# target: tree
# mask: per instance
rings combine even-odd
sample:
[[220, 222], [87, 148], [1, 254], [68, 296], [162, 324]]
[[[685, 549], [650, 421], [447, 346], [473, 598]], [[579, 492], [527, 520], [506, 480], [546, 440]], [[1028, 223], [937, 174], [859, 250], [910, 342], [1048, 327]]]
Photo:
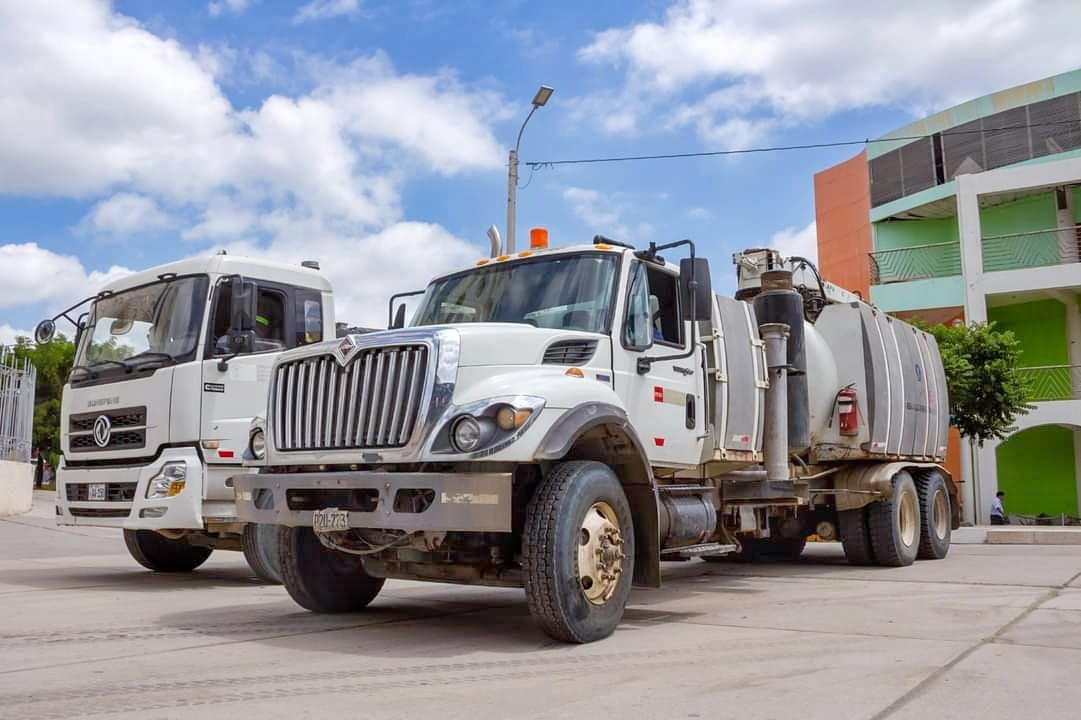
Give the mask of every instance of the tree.
[[33, 437], [34, 447], [44, 454], [53, 466], [57, 464], [61, 448], [60, 444], [61, 394], [73, 366], [75, 349], [74, 344], [59, 334], [52, 342], [34, 345], [28, 337], [17, 337], [14, 350], [17, 357], [29, 359], [37, 370]]
[[932, 326], [916, 322], [920, 327], [934, 335], [938, 343], [944, 366], [950, 403], [951, 421], [961, 434], [974, 440], [980, 447], [987, 439], [1002, 439], [1011, 432], [1016, 418], [1029, 412], [1028, 389], [1019, 369], [1021, 345], [1012, 332], [995, 330], [994, 323], [981, 323]]

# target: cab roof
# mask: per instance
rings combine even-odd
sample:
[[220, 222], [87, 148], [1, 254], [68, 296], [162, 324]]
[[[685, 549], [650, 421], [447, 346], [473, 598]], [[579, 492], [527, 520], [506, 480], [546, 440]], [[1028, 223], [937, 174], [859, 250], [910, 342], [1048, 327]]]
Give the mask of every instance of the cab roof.
[[332, 290], [331, 285], [321, 271], [292, 264], [236, 255], [217, 254], [174, 261], [126, 275], [110, 282], [98, 290], [116, 292], [154, 282], [166, 274], [185, 275], [204, 274], [221, 276], [237, 274], [257, 280], [261, 279], [320, 290], [329, 294]]

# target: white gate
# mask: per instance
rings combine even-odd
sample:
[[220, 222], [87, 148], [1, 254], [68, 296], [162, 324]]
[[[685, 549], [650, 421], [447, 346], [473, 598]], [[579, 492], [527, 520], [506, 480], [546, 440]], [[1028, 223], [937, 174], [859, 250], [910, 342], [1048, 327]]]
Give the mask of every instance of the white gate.
[[36, 374], [36, 370], [27, 358], [18, 358], [12, 348], [0, 346], [0, 460], [10, 460], [28, 462], [31, 458]]

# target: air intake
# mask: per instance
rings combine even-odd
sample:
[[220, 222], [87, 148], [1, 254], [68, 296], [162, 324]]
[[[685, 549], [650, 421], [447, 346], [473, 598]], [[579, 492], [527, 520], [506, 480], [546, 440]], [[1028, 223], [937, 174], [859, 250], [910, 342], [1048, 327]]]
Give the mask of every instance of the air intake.
[[543, 358], [543, 364], [576, 365], [585, 364], [591, 359], [595, 352], [597, 344], [595, 340], [576, 340], [569, 340], [557, 341], [546, 348]]

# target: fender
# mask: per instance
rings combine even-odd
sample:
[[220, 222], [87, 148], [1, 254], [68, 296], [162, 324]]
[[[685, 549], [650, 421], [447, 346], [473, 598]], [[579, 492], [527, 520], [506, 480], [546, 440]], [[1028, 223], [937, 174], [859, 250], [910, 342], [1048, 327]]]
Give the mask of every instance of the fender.
[[634, 585], [660, 587], [659, 504], [655, 480], [644, 447], [623, 409], [610, 403], [586, 402], [569, 410], [547, 431], [534, 456], [534, 460], [551, 462], [567, 459], [591, 459], [606, 463], [613, 469], [623, 486], [631, 508], [635, 531], [636, 554]]

